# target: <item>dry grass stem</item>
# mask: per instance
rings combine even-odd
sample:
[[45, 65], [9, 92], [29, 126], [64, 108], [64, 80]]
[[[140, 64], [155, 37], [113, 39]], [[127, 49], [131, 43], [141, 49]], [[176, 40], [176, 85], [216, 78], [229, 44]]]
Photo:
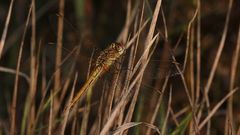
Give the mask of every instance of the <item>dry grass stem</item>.
[[3, 50], [5, 43], [8, 30], [11, 17], [12, 13], [13, 6], [14, 0], [11, 0], [9, 7], [8, 13], [5, 24], [1, 39], [0, 44], [0, 58], [1, 60]]

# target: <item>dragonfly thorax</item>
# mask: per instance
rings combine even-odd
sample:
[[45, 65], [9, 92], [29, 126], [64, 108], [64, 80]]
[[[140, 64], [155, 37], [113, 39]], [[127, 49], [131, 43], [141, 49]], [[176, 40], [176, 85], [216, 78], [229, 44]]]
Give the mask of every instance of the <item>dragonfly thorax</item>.
[[97, 59], [96, 62], [96, 67], [102, 66], [104, 69], [108, 69], [120, 56], [124, 53], [125, 49], [123, 45], [119, 43], [112, 43], [110, 46], [103, 51], [101, 53]]

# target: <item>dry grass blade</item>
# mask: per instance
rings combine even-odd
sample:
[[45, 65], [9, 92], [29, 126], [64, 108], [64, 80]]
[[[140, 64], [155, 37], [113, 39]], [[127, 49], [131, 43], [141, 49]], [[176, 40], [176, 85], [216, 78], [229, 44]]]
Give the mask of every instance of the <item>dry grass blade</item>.
[[[11, 74], [15, 74], [18, 72], [16, 70], [4, 67], [0, 66], [0, 70], [1, 72], [5, 72]], [[18, 75], [24, 78], [28, 83], [29, 85], [30, 83], [30, 79], [28, 75], [24, 73], [19, 71], [19, 74]]]
[[[155, 41], [153, 36], [155, 31], [156, 24], [157, 22], [160, 9], [162, 1], [160, 0], [158, 0], [154, 10], [154, 15], [153, 13], [152, 19], [148, 33], [148, 34], [145, 40], [145, 45], [144, 47], [145, 51], [141, 58], [143, 58], [141, 62], [140, 61], [141, 65], [141, 68], [146, 69], [142, 67], [146, 67], [149, 55], [149, 51], [152, 44], [152, 43], [150, 42]], [[137, 97], [139, 92], [142, 81], [142, 79], [144, 71], [141, 74], [139, 71], [140, 78], [137, 83], [138, 84], [136, 90], [135, 94], [136, 93], [137, 93], [135, 97]]]
[[186, 94], [191, 107], [193, 108], [193, 102], [191, 98], [187, 84], [184, 76], [181, 70], [180, 69], [179, 65], [176, 64], [177, 62], [174, 56], [172, 56], [172, 57], [175, 62], [174, 61], [175, 65], [175, 66], [178, 72], [179, 73], [184, 86], [185, 92]]
[[[175, 64], [175, 66], [177, 70], [180, 75], [182, 82], [184, 86], [184, 89], [188, 99], [189, 103], [191, 107], [191, 111], [193, 112], [193, 121], [194, 125], [193, 125], [195, 132], [199, 133], [199, 131], [197, 127], [197, 121], [195, 112], [196, 112], [194, 105], [193, 100], [190, 95], [189, 90], [187, 86], [187, 84], [184, 76], [182, 72], [177, 64]], [[174, 56], [172, 56], [173, 59], [176, 63], [176, 60]]]
[[[48, 84], [47, 84], [43, 94], [42, 99], [39, 106], [36, 117], [36, 121], [35, 121], [37, 124], [40, 114], [46, 109], [47, 105], [43, 103], [45, 102], [44, 101], [47, 95], [48, 91], [50, 91], [50, 87], [51, 85], [56, 72], [56, 70], [51, 76], [48, 82]], [[61, 65], [59, 66], [62, 66], [70, 57], [77, 49], [77, 47], [75, 48], [63, 59]], [[70, 78], [69, 77], [65, 83], [64, 87], [67, 87], [68, 83]], [[54, 93], [52, 94], [55, 95], [61, 90], [59, 89]], [[48, 99], [49, 102], [51, 99]]]
[[227, 13], [224, 27], [221, 39], [217, 53], [212, 67], [211, 70], [207, 83], [204, 89], [204, 94], [207, 104], [207, 106], [209, 106], [208, 95], [213, 79], [219, 62], [222, 52], [222, 51], [224, 47], [227, 34], [229, 24], [230, 16], [231, 11], [232, 7], [233, 0], [230, 0], [229, 2], [228, 9]]
[[1, 38], [0, 45], [0, 60], [2, 55], [2, 54], [5, 42], [7, 34], [10, 21], [10, 16], [11, 18], [12, 11], [14, 0], [11, 0], [9, 7], [9, 9], [5, 24], [3, 33]]
[[[149, 57], [146, 62], [144, 66], [143, 66], [137, 75], [131, 83], [129, 87], [129, 91], [130, 90], [135, 86], [137, 82], [141, 77], [141, 76], [144, 72], [147, 65], [150, 59], [150, 57]], [[147, 53], [145, 53], [149, 50], [145, 50], [143, 54], [139, 60], [138, 59], [138, 63], [141, 62]], [[136, 64], [135, 68], [134, 66], [133, 74], [136, 73], [134, 71], [138, 71], [136, 70], [140, 69], [140, 68], [141, 67]], [[150, 45], [152, 45], [154, 41], [158, 38], [159, 34], [160, 33], [156, 34], [156, 35], [153, 39]], [[147, 48], [149, 49], [152, 47], [150, 46]]]
[[115, 135], [119, 134], [119, 133], [124, 131], [130, 128], [142, 125], [150, 128], [151, 129], [152, 129], [157, 132], [157, 134], [161, 135], [161, 133], [158, 127], [155, 126], [151, 124], [143, 122], [128, 122], [130, 123], [126, 123], [117, 128], [112, 134]]
[[[157, 97], [155, 97], [159, 99], [152, 98], [151, 100], [154, 102], [154, 100], [157, 101], [155, 107], [155, 108], [152, 115], [150, 119], [151, 119], [150, 122], [152, 124], [154, 123], [156, 118], [159, 111], [160, 106], [162, 102], [162, 100], [164, 96], [164, 92], [167, 86], [169, 78], [170, 78], [170, 74], [169, 76], [168, 74], [164, 82], [163, 86], [161, 86], [159, 85], [162, 84], [162, 80], [160, 79], [159, 78], [155, 84], [154, 88], [157, 89], [161, 88], [162, 87], [162, 93], [159, 98]], [[167, 45], [168, 43], [168, 31], [165, 15], [162, 7], [161, 10], [161, 14], [163, 23], [164, 31], [164, 42], [165, 40], [164, 45], [165, 47], [169, 45]], [[146, 132], [147, 135], [150, 135], [151, 134], [151, 130], [149, 128]], [[166, 54], [162, 54], [163, 57]], [[161, 66], [163, 65], [158, 65]], [[160, 72], [159, 73], [160, 75]]]
[[[43, 111], [45, 107], [44, 106], [44, 101], [48, 91], [50, 90], [50, 87], [53, 81], [56, 71], [51, 75], [51, 76], [46, 86], [45, 91], [43, 94], [43, 96], [40, 104], [39, 109], [37, 113], [36, 120], [37, 121], [40, 114], [41, 112], [42, 114], [42, 110]], [[65, 65], [65, 63], [70, 57], [77, 49], [77, 47], [73, 49], [62, 61], [61, 65], [58, 67], [61, 67], [64, 63]], [[59, 89], [54, 93], [58, 93], [60, 89]], [[67, 81], [65, 84], [67, 85]]]
[[143, 24], [136, 34], [132, 37], [134, 38], [130, 38], [132, 39], [126, 43], [126, 49], [130, 47], [135, 41], [136, 39], [145, 27], [147, 24], [149, 20], [147, 19]]
[[168, 108], [166, 114], [167, 112], [165, 119], [163, 123], [162, 130], [162, 134], [166, 134], [167, 128], [167, 124], [170, 112], [172, 99], [172, 86], [170, 86], [169, 99], [168, 103], [168, 107], [166, 108]]
[[[31, 35], [31, 41], [30, 60], [30, 85], [29, 92], [27, 96], [24, 108], [23, 119], [22, 117], [21, 133], [22, 135], [25, 134], [25, 129], [27, 123], [27, 133], [29, 134], [33, 134], [34, 130], [34, 125], [33, 127], [35, 120], [35, 111], [34, 107], [36, 90], [36, 78], [37, 74], [36, 54], [36, 49], [35, 51], [36, 45], [36, 28], [35, 23], [36, 25], [35, 7], [35, 2], [36, 1], [32, 0], [31, 7], [32, 8], [31, 13], [31, 24], [32, 28]], [[29, 120], [28, 124], [27, 121], [27, 120]]]
[[168, 40], [168, 30], [165, 16], [163, 9], [161, 7], [161, 14], [164, 26], [164, 37], [167, 42]]
[[128, 129], [139, 125], [143, 122], [128, 122], [130, 123], [126, 123], [120, 126], [114, 131], [112, 133], [113, 135], [117, 135], [122, 132], [128, 130]]
[[181, 123], [172, 131], [171, 135], [183, 135], [185, 132], [188, 126], [190, 121], [191, 121], [192, 117], [192, 113], [188, 113], [186, 117], [185, 115], [185, 118], [181, 120]]
[[[149, 60], [149, 58], [146, 62], [146, 63], [143, 67], [139, 72], [139, 74], [134, 79], [129, 87], [129, 89], [126, 93], [125, 92], [123, 96], [111, 114], [107, 122], [103, 128], [100, 133], [100, 135], [106, 135], [109, 130], [112, 126], [113, 123], [115, 119], [119, 113], [121, 109], [128, 101], [128, 99], [133, 88], [136, 84], [136, 83], [140, 78], [144, 72], [145, 69]], [[155, 34], [157, 35], [153, 38], [148, 47], [150, 48], [154, 42], [157, 38], [159, 34]]]
[[35, 0], [32, 0], [32, 4], [31, 2], [32, 7], [31, 22], [32, 26], [31, 33], [31, 41], [30, 58], [30, 80], [31, 80], [29, 92], [29, 99], [28, 103], [27, 108], [29, 107], [30, 116], [29, 117], [29, 121], [27, 129], [27, 133], [29, 134], [33, 134], [34, 132], [33, 126], [35, 121], [35, 100], [34, 100], [36, 95], [37, 83], [37, 66], [36, 49], [36, 7]]
[[[144, 65], [147, 65], [147, 60], [149, 56], [149, 52], [150, 48], [154, 33], [156, 25], [158, 18], [159, 13], [161, 5], [162, 0], [158, 0], [154, 10], [154, 15], [153, 13], [152, 19], [148, 33], [148, 34], [145, 40], [145, 47], [144, 45], [145, 50], [144, 53], [141, 58], [142, 58], [142, 59], [138, 61], [138, 64], [142, 63], [141, 67], [144, 67]], [[142, 81], [143, 73], [139, 73], [139, 75], [141, 75], [139, 80], [138, 81], [136, 90], [132, 101], [131, 108], [135, 108], [135, 106], [140, 89], [140, 85]], [[141, 19], [143, 15], [143, 11], [146, 3], [144, 1], [143, 6], [142, 14]], [[132, 77], [135, 71], [136, 73], [136, 70], [132, 72]], [[132, 115], [131, 113], [130, 116]], [[137, 67], [136, 65], [135, 67]]]
[[201, 0], [198, 0], [197, 3], [199, 4], [196, 4], [200, 7], [199, 8], [197, 19], [197, 58], [196, 62], [197, 60], [196, 65], [196, 101], [195, 99], [196, 103], [195, 101], [196, 104], [199, 100], [200, 94], [201, 76]]
[[189, 106], [182, 108], [181, 110], [175, 113], [173, 117], [176, 118], [180, 117], [182, 115], [188, 111], [189, 111], [190, 107], [189, 109]]
[[178, 121], [176, 116], [175, 118], [175, 114], [172, 107], [171, 107], [170, 111], [172, 120], [173, 120], [175, 125], [178, 126], [179, 126], [179, 121]]
[[[148, 46], [144, 51], [142, 55], [139, 59], [134, 67], [133, 71], [132, 72], [131, 79], [133, 77], [136, 72], [140, 67], [140, 66], [142, 62], [143, 64], [144, 58], [145, 57], [147, 56], [149, 51], [151, 48], [151, 46]], [[152, 41], [151, 40], [150, 44], [154, 44], [152, 43], [158, 38], [159, 34], [160, 33], [156, 34]]]
[[[70, 110], [69, 109], [65, 111], [67, 112], [64, 114], [63, 120], [62, 124], [63, 123], [61, 127], [61, 130], [60, 134], [63, 135], [64, 135], [65, 130], [66, 126], [69, 113]], [[76, 84], [78, 76], [77, 72], [75, 75], [73, 86], [71, 92], [70, 97], [68, 102], [70, 102], [72, 100], [74, 91]]]
[[165, 93], [166, 89], [169, 79], [169, 75], [168, 75], [165, 80], [161, 90], [162, 90], [161, 93], [159, 100], [158, 99], [157, 104], [154, 112], [152, 116], [151, 121], [150, 123], [153, 124], [156, 118], [161, 104], [163, 99], [163, 97]]
[[135, 4], [135, 6], [133, 10], [131, 10], [131, 0], [129, 0], [127, 6], [127, 13], [125, 25], [123, 28], [122, 32], [120, 33], [118, 38], [117, 41], [117, 42], [121, 42], [126, 43], [129, 32], [130, 26], [133, 21], [135, 16], [137, 12], [138, 6], [138, 4]]
[[[132, 78], [136, 71], [140, 66], [141, 62], [142, 64], [141, 66], [145, 65], [142, 63], [146, 62], [146, 66], [148, 62], [147, 61], [149, 60], [144, 61], [144, 58], [151, 57], [152, 53], [153, 53], [158, 42], [158, 34], [153, 37], [153, 40], [151, 40], [150, 44], [149, 46], [145, 46], [145, 50], [146, 49], [143, 54], [140, 58], [135, 66], [133, 66], [134, 60], [135, 62], [136, 53], [139, 41], [139, 38], [140, 34], [137, 34], [138, 37], [136, 45], [134, 55], [133, 53], [134, 57], [132, 60], [131, 70], [132, 69], [130, 74], [129, 74], [128, 78]], [[139, 95], [141, 79], [143, 76], [143, 72], [142, 72], [138, 74], [141, 75], [138, 83], [132, 99], [131, 102], [130, 109], [128, 111], [126, 118], [125, 117], [124, 123], [130, 122], [132, 118], [133, 114], [137, 101], [138, 95]], [[141, 15], [140, 24], [141, 27], [142, 21], [142, 20], [144, 16], [145, 3], [143, 3], [142, 11]], [[149, 54], [148, 54], [151, 47], [153, 43], [152, 41], [154, 41], [155, 41], [155, 45], [152, 46], [154, 46], [151, 53]], [[129, 85], [129, 81], [128, 83], [126, 89]], [[121, 134], [123, 134], [122, 132]], [[156, 38], [156, 41], [155, 40]]]
[[[146, 62], [144, 66], [143, 64], [143, 66], [137, 75], [131, 83], [128, 89], [129, 89], [129, 92], [132, 88], [133, 90], [133, 88], [136, 84], [139, 79], [140, 79], [144, 72], [146, 67], [147, 67], [147, 65], [150, 59], [151, 58], [149, 57]], [[153, 39], [150, 45], [151, 45], [152, 45], [154, 41], [158, 38], [159, 34], [160, 33], [156, 34], [156, 35]], [[145, 50], [145, 51], [141, 57], [138, 62], [142, 60], [143, 60], [144, 55], [146, 55], [147, 50]], [[135, 65], [134, 70], [136, 70], [140, 67], [139, 66], [138, 67], [136, 63], [136, 67]], [[151, 54], [150, 52], [150, 57], [151, 55], [152, 53], [153, 55], [154, 48]], [[154, 49], [156, 47], [155, 45]], [[150, 48], [151, 46], [148, 47]], [[134, 75], [134, 72], [133, 73]]]
[[48, 135], [52, 135], [53, 121], [53, 99], [54, 95], [53, 97], [53, 91], [49, 92], [51, 93], [50, 96], [50, 106], [49, 119], [49, 123], [48, 126], [49, 124], [48, 129]]
[[150, 43], [152, 41], [156, 25], [158, 18], [158, 16], [159, 14], [162, 1], [163, 0], [158, 0], [155, 8], [154, 13], [152, 17], [152, 19], [149, 30], [148, 35], [145, 42], [145, 47], [147, 47]]
[[[137, 89], [136, 89], [132, 99], [131, 100], [131, 104], [129, 108], [131, 108], [128, 111], [127, 115], [125, 119], [124, 123], [126, 123], [130, 121], [131, 121], [134, 110], [135, 112], [135, 108], [138, 98], [138, 97], [140, 90], [140, 85], [137, 81], [141, 79], [140, 77], [144, 76], [143, 75], [146, 67], [157, 46], [158, 40], [157, 38], [155, 44], [154, 42], [153, 48], [150, 53], [149, 56], [149, 57], [146, 62], [146, 65], [142, 67], [145, 67], [143, 68], [144, 70], [141, 70], [133, 82], [136, 83], [137, 87]], [[159, 37], [158, 36], [158, 34], [155, 36], [153, 41], [155, 41], [155, 38]], [[138, 62], [142, 59], [140, 58]], [[131, 75], [130, 77], [132, 78], [133, 76]], [[159, 94], [161, 94], [160, 92]], [[151, 122], [150, 124], [152, 124]], [[139, 79], [136, 79], [137, 78]], [[129, 84], [128, 85], [129, 87]]]
[[231, 96], [236, 92], [237, 92], [238, 88], [234, 88], [236, 89], [231, 90], [224, 98], [217, 103], [217, 105], [215, 105], [215, 106], [210, 112], [204, 120], [199, 124], [198, 129], [200, 130], [204, 127], [206, 123], [208, 123], [212, 117], [223, 103]]
[[[130, 82], [133, 72], [134, 64], [136, 57], [137, 52], [139, 45], [140, 33], [135, 32], [142, 27], [143, 20], [145, 7], [145, 3], [143, 3], [142, 8], [141, 16], [140, 18], [140, 22], [137, 21], [139, 21], [138, 18], [139, 14], [137, 14], [137, 15], [134, 26], [134, 30], [135, 34], [133, 35], [137, 35], [137, 39], [135, 45], [132, 46], [130, 51], [128, 67], [130, 69], [126, 74], [126, 81], [124, 82], [124, 86], [123, 91], [125, 92], [129, 86]], [[131, 102], [131, 104], [129, 108], [131, 108], [128, 111], [127, 116], [125, 118], [124, 123], [127, 123], [131, 121], [133, 114], [134, 110], [138, 95], [138, 91], [137, 93], [136, 91]], [[124, 134], [122, 133], [124, 132], [120, 133], [120, 135]], [[137, 25], [139, 25], [138, 27], [137, 29]], [[127, 134], [126, 132], [125, 134]]]
[[[83, 112], [84, 112], [81, 125], [81, 133], [82, 135], [86, 135], [87, 133], [88, 123], [91, 106], [91, 102], [92, 90], [93, 90], [91, 86], [87, 92], [87, 103], [84, 108]], [[92, 66], [91, 66], [93, 62], [94, 49], [91, 56], [91, 57], [89, 61], [89, 66], [87, 76], [87, 78], [88, 80], [91, 72], [90, 71]]]
[[199, 5], [196, 9], [194, 14], [188, 25], [187, 32], [187, 47], [186, 48], [184, 60], [183, 69], [182, 71], [184, 72], [186, 67], [188, 56], [189, 52], [188, 54], [189, 50], [190, 42], [191, 39], [190, 39], [192, 27], [193, 23], [195, 20], [200, 9]]
[[[20, 73], [20, 66], [22, 55], [23, 47], [25, 39], [26, 33], [30, 18], [31, 11], [32, 7], [30, 7], [28, 15], [26, 22], [25, 28], [22, 39], [19, 52], [18, 61], [17, 63], [16, 74], [14, 88], [12, 105], [12, 109], [11, 114], [12, 118], [10, 131], [10, 135], [14, 135], [16, 132], [17, 134], [15, 126], [16, 118], [16, 113], [17, 97], [18, 89], [18, 85], [19, 75], [21, 74], [26, 76], [24, 77], [28, 76], [22, 73]], [[28, 78], [28, 83], [29, 81], [29, 76]]]
[[62, 54], [62, 44], [63, 34], [63, 30], [64, 24], [63, 26], [64, 16], [64, 12], [65, 0], [60, 0], [59, 3], [59, 8], [58, 25], [57, 41], [56, 56], [56, 64], [55, 68], [56, 72], [54, 82], [54, 88], [55, 90], [59, 89], [61, 85], [60, 86], [61, 82], [61, 68], [59, 68], [60, 64], [61, 64]]
[[237, 135], [240, 135], [240, 125], [237, 132]]
[[[234, 87], [236, 81], [235, 78], [236, 80], [237, 71], [237, 67], [239, 62], [239, 58], [240, 44], [240, 26], [239, 26], [237, 42], [235, 52], [234, 51], [233, 56], [231, 68], [230, 84], [229, 88], [231, 91]], [[233, 128], [232, 131], [233, 131], [235, 135], [236, 133], [236, 132], [234, 128], [233, 112], [233, 96], [231, 96], [228, 101], [228, 113], [225, 124], [226, 124], [225, 129], [226, 127], [225, 131], [225, 135], [226, 134], [230, 127], [228, 126], [229, 124], [228, 125], [229, 121], [231, 126], [232, 124]]]
[[[212, 82], [215, 75], [216, 70], [219, 63], [220, 59], [225, 43], [226, 38], [229, 25], [230, 15], [232, 7], [233, 0], [230, 0], [228, 6], [228, 7], [225, 23], [224, 28], [222, 34], [221, 40], [219, 44], [219, 48], [218, 48], [216, 56], [214, 60], [214, 62], [211, 69], [210, 74], [208, 78], [207, 82], [204, 88], [204, 99], [206, 103], [207, 108], [211, 107], [210, 106], [210, 104], [208, 94], [209, 93]], [[211, 121], [208, 121], [208, 126], [207, 133], [210, 134], [210, 131]], [[198, 112], [201, 113], [201, 112], [202, 111]]]
[[[9, 36], [6, 41], [5, 49], [2, 52], [3, 55], [9, 51], [9, 49], [15, 45], [14, 43], [18, 40], [19, 40], [22, 34], [21, 34], [23, 31], [25, 25], [23, 25], [25, 24], [21, 25], [16, 29], [13, 31], [15, 32], [10, 35]], [[48, 12], [50, 8], [55, 6], [57, 4], [58, 0], [55, 0], [51, 1], [47, 1], [49, 2], [42, 7], [44, 8], [39, 9], [36, 14], [37, 14], [36, 20], [39, 21], [44, 14]], [[30, 27], [33, 24], [29, 24]]]

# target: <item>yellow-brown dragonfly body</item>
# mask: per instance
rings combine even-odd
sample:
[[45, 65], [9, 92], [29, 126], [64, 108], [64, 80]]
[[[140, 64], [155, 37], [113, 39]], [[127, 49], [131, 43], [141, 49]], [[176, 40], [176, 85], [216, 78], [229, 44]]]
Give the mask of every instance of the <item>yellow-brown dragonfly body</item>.
[[102, 51], [100, 55], [97, 59], [96, 64], [94, 69], [91, 73], [88, 80], [87, 80], [83, 86], [79, 91], [77, 94], [70, 103], [65, 109], [65, 110], [70, 109], [79, 101], [82, 95], [92, 87], [101, 75], [109, 69], [111, 65], [113, 65], [116, 60], [124, 53], [125, 49], [123, 45], [119, 43], [112, 43], [110, 46], [103, 51]]

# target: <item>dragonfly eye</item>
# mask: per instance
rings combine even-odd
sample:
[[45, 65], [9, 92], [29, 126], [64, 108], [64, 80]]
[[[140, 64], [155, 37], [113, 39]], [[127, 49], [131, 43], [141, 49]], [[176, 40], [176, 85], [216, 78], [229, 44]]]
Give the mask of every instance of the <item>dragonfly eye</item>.
[[118, 52], [119, 52], [123, 51], [123, 47], [121, 43], [114, 43], [112, 44], [115, 51], [116, 50]]

